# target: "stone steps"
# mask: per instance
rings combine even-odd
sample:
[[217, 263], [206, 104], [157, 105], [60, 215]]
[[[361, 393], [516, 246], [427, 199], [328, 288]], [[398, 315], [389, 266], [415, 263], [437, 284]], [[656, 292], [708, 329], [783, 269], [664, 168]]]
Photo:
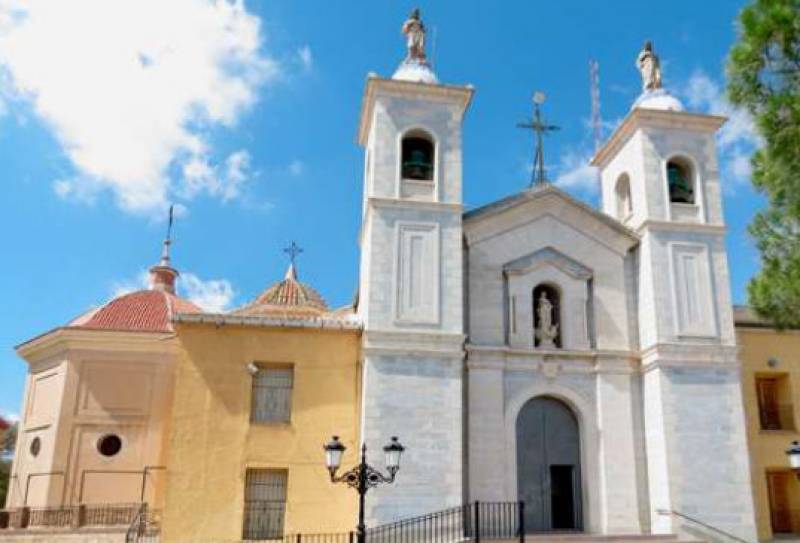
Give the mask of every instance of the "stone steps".
[[[550, 542], [557, 543], [707, 543], [701, 540], [680, 538], [675, 534], [595, 534], [573, 533], [544, 533], [540, 534], [527, 534], [525, 539], [526, 543], [546, 543]], [[509, 540], [494, 540], [487, 538], [481, 538], [481, 543], [508, 543]]]
[[572, 534], [560, 533], [554, 533], [552, 534], [533, 534], [526, 536], [526, 542], [535, 543], [544, 543], [548, 542], [563, 543], [705, 543], [701, 541], [692, 539], [681, 539], [675, 534], [659, 534], [655, 535], [645, 534], [609, 534], [599, 535], [570, 533]]

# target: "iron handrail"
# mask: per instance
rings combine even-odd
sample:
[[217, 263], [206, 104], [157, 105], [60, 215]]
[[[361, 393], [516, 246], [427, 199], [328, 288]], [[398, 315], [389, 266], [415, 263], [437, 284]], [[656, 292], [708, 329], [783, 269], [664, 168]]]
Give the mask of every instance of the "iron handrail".
[[740, 543], [753, 543], [707, 523], [676, 510], [656, 509], [656, 513], [663, 515], [674, 515], [680, 517], [731, 539]]

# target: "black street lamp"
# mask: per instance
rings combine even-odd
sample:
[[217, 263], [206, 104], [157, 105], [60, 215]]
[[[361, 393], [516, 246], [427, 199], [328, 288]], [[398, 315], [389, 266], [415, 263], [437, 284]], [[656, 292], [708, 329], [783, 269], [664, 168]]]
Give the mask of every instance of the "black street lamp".
[[790, 448], [785, 451], [789, 461], [789, 465], [793, 472], [797, 475], [798, 479], [800, 479], [800, 442], [794, 440], [791, 444]]
[[383, 447], [385, 455], [385, 462], [389, 475], [385, 475], [368, 464], [366, 458], [366, 445], [362, 443], [360, 463], [341, 475], [337, 477], [336, 473], [340, 466], [343, 455], [346, 448], [339, 440], [338, 436], [333, 436], [331, 441], [324, 446], [327, 467], [330, 474], [331, 481], [335, 483], [345, 483], [356, 490], [359, 495], [359, 519], [357, 527], [357, 543], [365, 543], [366, 530], [364, 521], [365, 495], [369, 489], [383, 483], [392, 483], [399, 468], [400, 460], [404, 448], [399, 442], [397, 437], [393, 436], [388, 444]]

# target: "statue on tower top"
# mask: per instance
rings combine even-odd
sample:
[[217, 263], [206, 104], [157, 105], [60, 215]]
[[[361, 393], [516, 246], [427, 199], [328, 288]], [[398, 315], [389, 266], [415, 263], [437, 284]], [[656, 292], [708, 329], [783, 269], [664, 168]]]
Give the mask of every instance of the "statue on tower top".
[[643, 92], [653, 91], [662, 88], [662, 82], [660, 62], [659, 58], [653, 50], [652, 42], [648, 40], [644, 44], [643, 48], [639, 53], [636, 64], [641, 74], [643, 83]]
[[420, 16], [420, 11], [417, 7], [411, 13], [409, 17], [403, 24], [402, 31], [407, 37], [407, 53], [406, 62], [413, 61], [425, 63], [426, 59], [425, 50], [425, 28]]

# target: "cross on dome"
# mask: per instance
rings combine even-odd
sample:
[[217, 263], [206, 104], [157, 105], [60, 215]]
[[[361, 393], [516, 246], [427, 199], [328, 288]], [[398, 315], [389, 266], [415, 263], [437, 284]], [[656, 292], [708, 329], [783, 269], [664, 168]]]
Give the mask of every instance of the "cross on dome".
[[294, 241], [291, 241], [290, 245], [284, 248], [283, 252], [289, 256], [290, 262], [289, 268], [287, 270], [285, 277], [288, 278], [296, 279], [296, 272], [295, 265], [297, 256], [298, 256], [305, 251]]

